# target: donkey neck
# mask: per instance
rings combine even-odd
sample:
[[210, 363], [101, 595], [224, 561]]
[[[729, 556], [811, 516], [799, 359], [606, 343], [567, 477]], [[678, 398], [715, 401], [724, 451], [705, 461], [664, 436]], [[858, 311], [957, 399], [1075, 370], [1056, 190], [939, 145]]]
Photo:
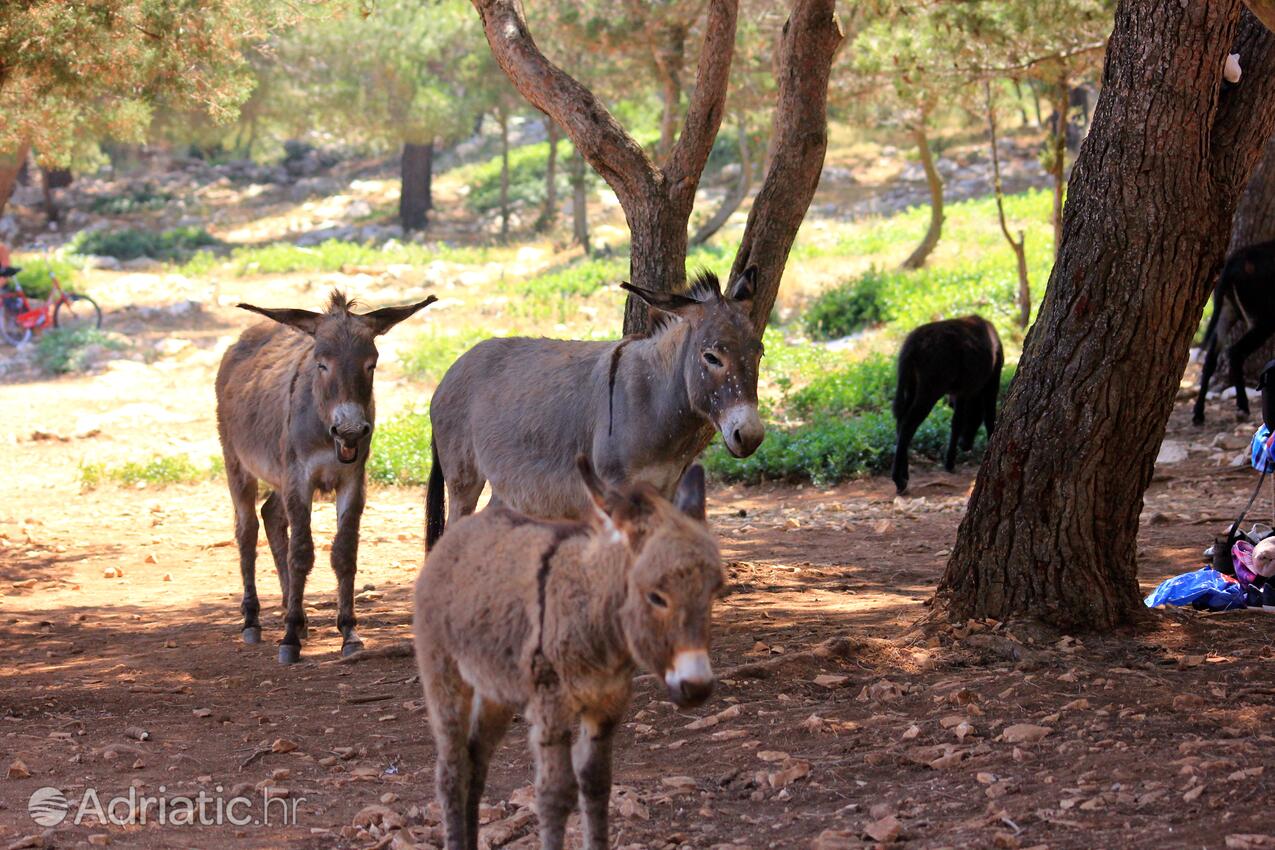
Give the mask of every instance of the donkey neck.
[[545, 648], [553, 654], [552, 662], [563, 666], [563, 672], [612, 671], [634, 664], [620, 625], [619, 613], [627, 595], [627, 577], [632, 556], [624, 543], [614, 543], [596, 534], [591, 534], [569, 548], [564, 545], [561, 556], [551, 566], [552, 576], [547, 576], [548, 586], [559, 588], [546, 599], [549, 621], [544, 627], [547, 633], [556, 637], [553, 649]]
[[[687, 390], [685, 377], [686, 359], [689, 355], [691, 327], [686, 322], [679, 321], [650, 337], [632, 339], [618, 355], [621, 359], [619, 366], [620, 373], [639, 380], [638, 386], [646, 389], [645, 398], [632, 400], [643, 404], [645, 418], [651, 421], [654, 431], [668, 433], [670, 427], [688, 431], [711, 424], [705, 417], [693, 409]], [[616, 391], [631, 390], [626, 381], [616, 381]]]

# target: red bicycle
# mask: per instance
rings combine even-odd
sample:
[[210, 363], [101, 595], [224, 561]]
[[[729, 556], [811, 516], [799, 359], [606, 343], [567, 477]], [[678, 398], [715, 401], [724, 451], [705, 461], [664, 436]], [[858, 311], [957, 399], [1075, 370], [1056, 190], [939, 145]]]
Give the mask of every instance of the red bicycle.
[[50, 272], [51, 289], [48, 298], [43, 304], [31, 301], [15, 278], [20, 269], [0, 260], [0, 337], [13, 346], [21, 345], [30, 339], [33, 333], [50, 327], [60, 329], [101, 328], [103, 312], [93, 299], [86, 295], [64, 291], [55, 274]]

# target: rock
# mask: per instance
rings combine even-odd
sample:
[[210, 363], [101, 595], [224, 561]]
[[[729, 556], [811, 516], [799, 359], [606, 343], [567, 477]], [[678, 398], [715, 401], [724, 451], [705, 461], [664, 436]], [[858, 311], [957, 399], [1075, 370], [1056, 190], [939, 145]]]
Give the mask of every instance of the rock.
[[849, 677], [844, 675], [828, 674], [821, 674], [814, 679], [814, 683], [819, 686], [831, 689], [840, 687], [849, 681]]
[[122, 265], [119, 259], [111, 256], [89, 255], [82, 257], [82, 262], [85, 269], [97, 269], [117, 271], [122, 269]]
[[685, 794], [693, 793], [696, 789], [696, 783], [693, 778], [686, 776], [668, 776], [662, 778], [662, 784], [673, 789], [676, 793]]
[[1216, 435], [1211, 443], [1212, 447], [1230, 451], [1238, 451], [1247, 448], [1250, 442], [1248, 438], [1228, 432], [1224, 432]]
[[1024, 743], [1031, 743], [1039, 741], [1054, 731], [1051, 727], [1041, 726], [1033, 724], [1023, 723], [1009, 726], [1004, 729], [998, 739], [1004, 742], [1013, 744]]
[[883, 844], [893, 843], [899, 839], [902, 833], [902, 825], [895, 816], [892, 815], [870, 822], [864, 828], [864, 835]]
[[809, 775], [811, 768], [809, 762], [789, 758], [779, 770], [768, 775], [767, 779], [772, 788], [784, 788], [796, 781]]
[[103, 576], [108, 579], [120, 578], [124, 576], [124, 572], [118, 567], [112, 566], [104, 569]]
[[1251, 834], [1231, 834], [1226, 837], [1224, 846], [1230, 850], [1260, 850], [1260, 848], [1275, 848], [1275, 835]]
[[10, 780], [30, 778], [31, 773], [26, 764], [20, 758], [15, 760], [9, 765], [6, 776]]
[[111, 842], [111, 838], [109, 834], [105, 833], [96, 833], [88, 835], [88, 841], [91, 845], [98, 846], [108, 846]]
[[780, 751], [761, 751], [757, 753], [759, 759], [771, 763], [784, 761], [790, 758], [788, 753]]
[[864, 687], [856, 699], [861, 702], [869, 701], [886, 702], [901, 698], [904, 694], [904, 687], [887, 679], [878, 681]]
[[1181, 442], [1165, 440], [1162, 444], [1156, 459], [1156, 465], [1168, 465], [1180, 463], [1186, 460], [1188, 456], [1187, 446]]
[[819, 834], [812, 843], [811, 850], [850, 850], [861, 846], [857, 836], [847, 830], [839, 830], [827, 829]]
[[271, 752], [276, 753], [286, 753], [294, 751], [298, 749], [298, 744], [288, 739], [279, 738], [274, 741], [271, 746]]

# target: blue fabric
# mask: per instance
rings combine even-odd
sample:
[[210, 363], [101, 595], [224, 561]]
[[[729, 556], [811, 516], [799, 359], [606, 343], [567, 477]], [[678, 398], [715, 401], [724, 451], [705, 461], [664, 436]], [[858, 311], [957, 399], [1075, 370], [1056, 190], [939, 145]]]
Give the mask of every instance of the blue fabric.
[[1228, 610], [1247, 607], [1245, 593], [1239, 584], [1211, 568], [1203, 568], [1197, 571], [1179, 575], [1160, 584], [1145, 600], [1146, 606], [1152, 608], [1165, 604], [1179, 606], [1191, 605], [1212, 610]]
[[1275, 472], [1275, 458], [1273, 456], [1271, 432], [1264, 423], [1253, 436], [1250, 448], [1252, 466], [1257, 472]]

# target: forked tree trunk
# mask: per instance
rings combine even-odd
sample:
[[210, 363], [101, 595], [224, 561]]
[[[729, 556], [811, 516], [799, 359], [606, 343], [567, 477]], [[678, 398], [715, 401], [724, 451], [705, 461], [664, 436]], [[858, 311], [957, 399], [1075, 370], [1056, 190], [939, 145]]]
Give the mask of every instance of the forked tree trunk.
[[691, 238], [690, 243], [694, 247], [704, 244], [722, 228], [747, 197], [752, 181], [752, 166], [746, 119], [742, 112], [738, 118], [738, 139], [740, 174], [738, 181], [711, 217], [700, 226]]
[[1271, 36], [1234, 0], [1121, 0], [1107, 51], [1102, 91], [1090, 135], [1074, 167], [1064, 216], [1062, 248], [978, 477], [935, 603], [948, 617], [1039, 618], [1071, 629], [1106, 629], [1131, 620], [1141, 607], [1136, 565], [1139, 516], [1194, 331], [1226, 247], [1235, 202], [1275, 125], [1275, 74], [1247, 74], [1241, 85], [1222, 95], [1221, 76], [1227, 51], [1241, 52], [1250, 68], [1270, 68], [1275, 61]]
[[8, 202], [13, 194], [20, 173], [29, 153], [29, 145], [24, 143], [17, 151], [9, 154], [0, 153], [0, 215], [3, 215]]
[[432, 208], [432, 177], [434, 145], [432, 141], [424, 144], [404, 143], [401, 157], [401, 186], [399, 210], [399, 220], [404, 231], [421, 230], [428, 226], [428, 215]]
[[922, 241], [901, 266], [905, 269], [918, 269], [922, 267], [940, 240], [944, 220], [943, 199], [944, 187], [941, 176], [935, 166], [927, 133], [928, 110], [923, 109], [920, 118], [912, 127], [912, 134], [925, 175], [931, 201], [931, 216], [927, 231]]
[[581, 153], [577, 150], [571, 158], [570, 180], [572, 191], [573, 241], [584, 249], [587, 255], [590, 250], [587, 203], [588, 199], [585, 166], [585, 161]]
[[[638, 286], [659, 291], [671, 291], [684, 284], [688, 222], [699, 181], [721, 121], [734, 47], [738, 0], [709, 0], [696, 79], [682, 130], [663, 165], [658, 168], [589, 90], [544, 58], [530, 36], [518, 0], [472, 0], [483, 19], [484, 30], [496, 60], [527, 100], [558, 122], [578, 150], [614, 190], [627, 219], [631, 237], [630, 280]], [[752, 305], [755, 324], [763, 328], [775, 298], [787, 255], [816, 187], [826, 148], [826, 105], [828, 74], [833, 56], [843, 39], [833, 0], [795, 0], [778, 49], [778, 93], [772, 142], [784, 155], [770, 158], [772, 163], [752, 211], [731, 275], [737, 275], [750, 264], [758, 265], [757, 294]], [[624, 329], [627, 334], [646, 328], [646, 310], [639, 300], [631, 297], [626, 305]]]
[[557, 168], [559, 133], [557, 126], [552, 120], [546, 117], [545, 122], [548, 140], [548, 153], [546, 165], [546, 174], [545, 197], [542, 209], [536, 223], [537, 231], [544, 232], [553, 228], [556, 222], [558, 213], [557, 206]]

